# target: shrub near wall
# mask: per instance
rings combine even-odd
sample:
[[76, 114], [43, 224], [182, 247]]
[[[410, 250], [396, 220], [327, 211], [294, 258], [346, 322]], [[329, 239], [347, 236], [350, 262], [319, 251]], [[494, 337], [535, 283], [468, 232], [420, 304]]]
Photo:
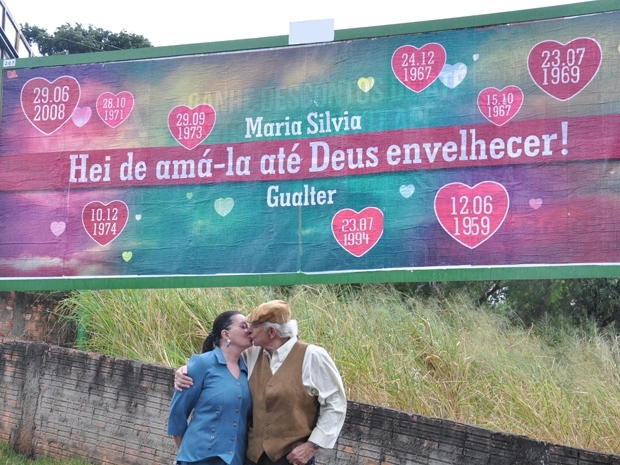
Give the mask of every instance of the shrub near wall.
[[[172, 439], [166, 435], [166, 424], [173, 383], [173, 370], [166, 367], [82, 352], [45, 344], [0, 338], [0, 440], [8, 442], [20, 452], [32, 456], [70, 457], [77, 455], [98, 463], [123, 465], [168, 464], [173, 463], [175, 448]], [[317, 457], [317, 464], [404, 465], [423, 464], [428, 465], [531, 464], [620, 465], [620, 457], [554, 445], [526, 438], [445, 420], [421, 416], [365, 404], [349, 402], [345, 425], [335, 449], [321, 451]]]

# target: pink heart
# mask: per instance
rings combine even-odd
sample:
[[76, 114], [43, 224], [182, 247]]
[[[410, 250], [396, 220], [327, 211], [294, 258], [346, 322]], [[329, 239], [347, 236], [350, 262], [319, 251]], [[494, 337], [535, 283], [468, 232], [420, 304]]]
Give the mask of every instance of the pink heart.
[[523, 92], [518, 86], [510, 85], [501, 90], [491, 87], [483, 89], [478, 96], [478, 107], [483, 116], [492, 123], [498, 126], [502, 126], [510, 120], [517, 114], [521, 107], [524, 99]]
[[34, 127], [44, 134], [49, 135], [57, 130], [71, 118], [78, 104], [81, 94], [80, 86], [77, 80], [70, 76], [61, 76], [52, 82], [40, 77], [31, 79], [23, 85], [20, 98], [22, 109], [27, 118]]
[[493, 181], [485, 181], [471, 187], [461, 183], [451, 183], [443, 186], [436, 194], [434, 205], [436, 216], [443, 229], [454, 239], [466, 247], [474, 249], [487, 240], [498, 230], [505, 220], [509, 206], [509, 196], [504, 186]]
[[392, 60], [392, 69], [394, 74], [401, 83], [411, 90], [417, 93], [421, 92], [433, 83], [440, 74], [446, 62], [446, 53], [444, 48], [441, 44], [435, 43], [429, 43], [418, 49], [411, 45], [405, 45], [400, 47], [393, 53]]
[[529, 204], [531, 208], [535, 210], [539, 209], [542, 205], [543, 202], [541, 198], [538, 198], [534, 199], [534, 198], [529, 200]]
[[170, 112], [168, 118], [168, 123], [169, 129], [174, 138], [184, 147], [189, 150], [194, 148], [205, 140], [213, 129], [216, 118], [216, 113], [213, 107], [207, 104], [200, 104], [193, 108], [183, 105], [176, 106]]
[[66, 227], [66, 223], [61, 221], [62, 222], [52, 222], [50, 225], [50, 229], [53, 234], [58, 237], [59, 236], [64, 232]]
[[382, 235], [384, 227], [384, 217], [382, 211], [375, 207], [366, 207], [359, 213], [349, 208], [338, 211], [334, 216], [332, 220], [332, 233], [339, 244], [348, 252], [356, 257], [360, 257], [372, 249], [379, 240]]
[[111, 242], [119, 236], [123, 230], [127, 222], [129, 212], [126, 204], [118, 199], [105, 204], [98, 201], [89, 202], [84, 208], [82, 214], [82, 219], [83, 225], [87, 233], [94, 241], [103, 246]]
[[77, 127], [81, 127], [85, 125], [89, 121], [92, 114], [92, 111], [90, 107], [85, 107], [81, 108], [77, 106], [72, 116], [72, 120]]
[[528, 56], [528, 71], [533, 80], [544, 92], [560, 101], [565, 101], [575, 96], [593, 80], [599, 69], [602, 59], [602, 51], [598, 42], [592, 38], [582, 37], [573, 40], [566, 45], [553, 40], [541, 41], [532, 48]]
[[97, 112], [104, 123], [113, 128], [117, 127], [128, 118], [134, 106], [134, 98], [133, 94], [127, 91], [123, 91], [116, 94], [109, 92], [104, 92], [98, 97], [96, 106]]

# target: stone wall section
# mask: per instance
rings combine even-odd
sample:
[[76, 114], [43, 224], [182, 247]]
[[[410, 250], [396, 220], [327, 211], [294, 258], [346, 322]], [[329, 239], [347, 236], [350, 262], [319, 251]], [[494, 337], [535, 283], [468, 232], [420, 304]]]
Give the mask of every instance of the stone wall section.
[[[11, 444], [20, 452], [34, 457], [45, 455], [64, 458], [78, 455], [100, 464], [134, 465], [174, 463], [175, 449], [172, 438], [166, 435], [168, 408], [173, 388], [173, 372], [171, 368], [74, 350], [42, 343], [0, 338], [0, 440]], [[363, 465], [478, 465], [484, 464], [519, 465], [620, 465], [620, 457], [556, 445], [460, 423], [413, 414], [349, 401], [345, 425], [335, 449], [321, 451], [317, 456], [318, 465], [340, 464]]]

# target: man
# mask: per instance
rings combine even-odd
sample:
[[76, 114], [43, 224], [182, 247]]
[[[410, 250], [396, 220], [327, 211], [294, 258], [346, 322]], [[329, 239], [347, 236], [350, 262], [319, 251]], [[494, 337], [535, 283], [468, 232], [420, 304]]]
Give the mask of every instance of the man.
[[[245, 465], [314, 465], [314, 455], [322, 448], [333, 448], [344, 422], [346, 411], [346, 397], [340, 375], [332, 359], [324, 349], [315, 345], [302, 343], [297, 337], [297, 321], [291, 319], [291, 309], [285, 301], [273, 300], [262, 304], [253, 310], [247, 318], [254, 346], [243, 353], [248, 369], [249, 383], [253, 404], [253, 421], [248, 433], [248, 445]], [[187, 367], [182, 367], [175, 373], [175, 389], [181, 389], [192, 385], [191, 379], [185, 375]]]

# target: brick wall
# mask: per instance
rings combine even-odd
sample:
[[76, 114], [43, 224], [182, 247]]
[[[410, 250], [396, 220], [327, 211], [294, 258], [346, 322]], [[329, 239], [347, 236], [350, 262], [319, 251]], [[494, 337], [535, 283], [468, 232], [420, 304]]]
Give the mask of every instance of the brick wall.
[[168, 368], [88, 353], [45, 344], [3, 339], [0, 352], [0, 409], [3, 413], [0, 428], [0, 439], [9, 442], [20, 452], [34, 456], [46, 455], [58, 457], [68, 457], [76, 454], [102, 463], [119, 464], [171, 463], [174, 456], [173, 441], [164, 434], [174, 372]]
[[59, 294], [47, 294], [1, 291], [0, 296], [0, 337], [7, 337], [33, 341], [43, 341], [51, 344], [64, 345], [75, 339], [74, 329], [60, 324], [53, 312], [60, 300], [66, 296]]
[[[126, 465], [169, 464], [173, 462], [175, 451], [172, 439], [165, 434], [169, 401], [172, 394], [173, 370], [165, 367], [83, 352], [46, 344], [0, 338], [0, 440], [11, 443], [18, 451], [33, 456], [69, 457], [79, 455], [97, 463]], [[554, 445], [504, 433], [439, 419], [432, 418], [350, 401], [343, 431], [335, 449], [321, 451], [317, 457], [318, 465], [343, 464], [380, 465], [476, 465], [485, 464], [590, 465], [607, 464], [620, 465], [620, 457]]]

